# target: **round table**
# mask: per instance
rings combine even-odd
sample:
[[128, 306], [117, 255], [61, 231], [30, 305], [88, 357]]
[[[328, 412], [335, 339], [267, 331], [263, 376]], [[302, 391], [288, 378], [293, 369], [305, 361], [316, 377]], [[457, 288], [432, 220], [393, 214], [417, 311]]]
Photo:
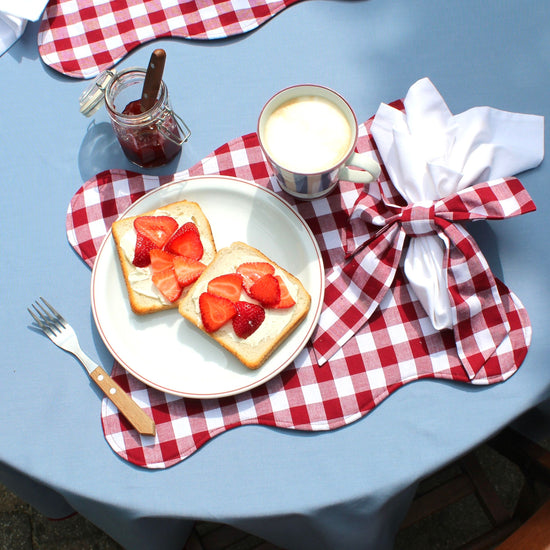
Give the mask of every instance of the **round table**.
[[[42, 63], [37, 48], [38, 23], [29, 24], [23, 37], [0, 58], [2, 147], [1, 151], [2, 309], [0, 392], [3, 413], [0, 434], [0, 481], [48, 516], [60, 517], [76, 510], [128, 549], [181, 549], [195, 519], [204, 519], [233, 525], [288, 549], [388, 549], [421, 479], [479, 444], [526, 411], [546, 400], [550, 393], [547, 275], [550, 269], [547, 249], [550, 166], [546, 162], [519, 177], [539, 208], [534, 214], [484, 224], [474, 235], [494, 271], [522, 300], [531, 318], [534, 339], [523, 366], [506, 382], [485, 387], [430, 380], [411, 383], [398, 390], [363, 418], [346, 427], [328, 432], [313, 433], [254, 426], [236, 428], [215, 438], [184, 461], [166, 470], [144, 470], [119, 459], [105, 442], [100, 421], [100, 395], [76, 360], [32, 331], [26, 307], [41, 294], [59, 308], [75, 329], [84, 348], [110, 371], [112, 360], [96, 330], [90, 310], [90, 270], [70, 248], [65, 235], [65, 215], [70, 198], [85, 181], [106, 168], [133, 169], [112, 137], [98, 126], [107, 122], [104, 111], [91, 120], [79, 115], [78, 98], [88, 82], [59, 74]], [[133, 51], [119, 65], [146, 67], [151, 50], [160, 46], [167, 51], [165, 78], [174, 107], [193, 131], [178, 160], [149, 174], [169, 174], [189, 168], [228, 140], [255, 131], [260, 108], [273, 93], [295, 83], [318, 83], [339, 91], [352, 105], [360, 122], [374, 115], [380, 103], [401, 99], [416, 80], [429, 76], [455, 114], [477, 105], [546, 116], [550, 114], [550, 5], [536, 0], [438, 2], [309, 0], [291, 5], [258, 29], [234, 38], [211, 41], [161, 39]]]

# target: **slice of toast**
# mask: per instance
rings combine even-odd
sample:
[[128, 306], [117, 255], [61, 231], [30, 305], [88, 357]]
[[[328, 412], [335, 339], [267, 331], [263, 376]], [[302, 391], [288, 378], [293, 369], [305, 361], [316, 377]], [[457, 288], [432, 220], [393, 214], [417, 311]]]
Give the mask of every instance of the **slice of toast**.
[[169, 216], [175, 219], [179, 226], [191, 221], [195, 224], [199, 231], [200, 238], [204, 251], [201, 262], [208, 265], [216, 253], [216, 248], [209, 222], [199, 205], [194, 202], [184, 200], [179, 202], [172, 203], [155, 210], [136, 216], [119, 219], [113, 223], [112, 232], [126, 285], [129, 301], [133, 312], [139, 315], [143, 315], [176, 308], [187, 293], [192, 285], [183, 288], [180, 298], [173, 302], [168, 301], [158, 290], [153, 283], [151, 267], [137, 267], [133, 264], [136, 241], [136, 232], [134, 228], [134, 221], [140, 216]]
[[[234, 355], [249, 369], [258, 369], [306, 316], [311, 305], [311, 297], [301, 282], [294, 276], [256, 249], [242, 242], [234, 242], [228, 247], [221, 249], [187, 294], [181, 301], [178, 308], [181, 315], [210, 336], [217, 342]], [[241, 338], [236, 335], [231, 320], [214, 332], [208, 332], [203, 325], [199, 303], [200, 295], [207, 291], [209, 281], [219, 276], [235, 272], [240, 265], [249, 262], [267, 262], [275, 268], [275, 274], [281, 277], [296, 305], [279, 310], [265, 306], [265, 318], [260, 327], [252, 334], [246, 338]], [[258, 303], [242, 289], [240, 300], [254, 303]]]

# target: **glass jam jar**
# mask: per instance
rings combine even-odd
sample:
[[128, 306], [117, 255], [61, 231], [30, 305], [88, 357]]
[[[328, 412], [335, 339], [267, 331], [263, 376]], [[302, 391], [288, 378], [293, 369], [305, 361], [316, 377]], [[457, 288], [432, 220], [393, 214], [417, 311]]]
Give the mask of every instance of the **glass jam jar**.
[[145, 112], [141, 112], [140, 99], [146, 72], [144, 68], [129, 68], [119, 72], [105, 71], [80, 98], [81, 112], [89, 116], [99, 108], [104, 101], [112, 126], [125, 155], [133, 163], [144, 168], [158, 167], [169, 162], [181, 151], [182, 145], [190, 136], [190, 131], [182, 119], [171, 109], [167, 86], [161, 81], [157, 99], [153, 106]]

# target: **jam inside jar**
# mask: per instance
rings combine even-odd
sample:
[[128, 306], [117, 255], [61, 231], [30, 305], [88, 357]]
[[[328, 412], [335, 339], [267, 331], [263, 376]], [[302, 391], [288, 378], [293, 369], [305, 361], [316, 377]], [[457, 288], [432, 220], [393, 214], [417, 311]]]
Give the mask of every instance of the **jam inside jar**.
[[148, 111], [141, 112], [140, 98], [146, 71], [134, 68], [120, 72], [107, 86], [105, 90], [105, 104], [111, 119], [111, 123], [124, 153], [130, 161], [144, 168], [151, 168], [160, 166], [169, 162], [177, 156], [181, 150], [183, 142], [189, 137], [189, 132], [182, 120], [184, 129], [180, 123], [176, 114], [170, 108], [168, 92], [165, 83], [161, 82], [156, 102]]

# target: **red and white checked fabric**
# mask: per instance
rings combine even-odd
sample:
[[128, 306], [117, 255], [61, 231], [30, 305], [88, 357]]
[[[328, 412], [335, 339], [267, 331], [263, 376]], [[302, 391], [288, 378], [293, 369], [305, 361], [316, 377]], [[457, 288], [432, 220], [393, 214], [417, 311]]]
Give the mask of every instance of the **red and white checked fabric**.
[[[102, 404], [102, 420], [106, 441], [119, 456], [137, 465], [150, 468], [167, 468], [186, 458], [215, 436], [237, 426], [255, 424], [310, 431], [330, 430], [353, 422], [362, 417], [393, 392], [408, 382], [426, 378], [436, 378], [475, 384], [492, 384], [509, 378], [521, 365], [531, 340], [531, 326], [526, 312], [519, 300], [502, 282], [496, 280], [496, 287], [509, 330], [502, 342], [472, 377], [461, 362], [452, 330], [436, 331], [412, 292], [400, 267], [396, 266], [391, 284], [367, 323], [335, 353], [323, 367], [319, 366], [311, 344], [280, 374], [264, 385], [236, 396], [209, 400], [197, 400], [172, 396], [146, 386], [115, 363], [111, 376], [154, 418], [158, 432], [154, 438], [140, 436], [105, 398]], [[74, 195], [68, 210], [67, 229], [69, 242], [88, 264], [92, 265], [103, 237], [116, 217], [137, 197], [157, 186], [189, 176], [205, 174], [221, 174], [251, 180], [280, 192], [259, 146], [256, 134], [250, 134], [228, 142], [189, 170], [169, 177], [153, 177], [120, 170], [105, 171], [90, 180]], [[329, 196], [312, 202], [291, 202], [308, 223], [318, 240], [327, 274], [343, 263], [350, 247], [375, 236], [380, 227], [362, 223], [355, 233], [350, 220], [358, 205], [367, 199], [361, 187], [348, 182], [341, 182], [341, 187]], [[371, 120], [360, 126], [357, 151], [378, 153], [369, 131]], [[388, 179], [382, 176], [376, 192], [390, 198], [396, 193]], [[451, 212], [461, 210], [452, 204], [445, 207]], [[510, 182], [513, 187], [522, 184]]]
[[[366, 322], [379, 305], [393, 282], [408, 240], [418, 236], [437, 234], [445, 246], [444, 258], [454, 331], [459, 356], [469, 376], [473, 378], [506, 337], [509, 327], [494, 277], [480, 249], [464, 227], [453, 222], [511, 217], [534, 211], [536, 207], [521, 183], [516, 178], [506, 178], [475, 185], [439, 200], [403, 206], [396, 204], [376, 191], [361, 196], [355, 206], [351, 216], [351, 233], [346, 240], [346, 263], [337, 266], [328, 274], [324, 307], [319, 324], [313, 337], [313, 344], [319, 364], [322, 364], [341, 348]], [[358, 245], [353, 231], [365, 236], [364, 224], [375, 236]]]
[[72, 77], [90, 78], [113, 66], [136, 47], [158, 38], [172, 37], [202, 39], [219, 39], [248, 32], [256, 28], [287, 7], [300, 0], [121, 0], [107, 2], [103, 0], [50, 0], [43, 15], [38, 35], [39, 54], [46, 64], [57, 71]]

